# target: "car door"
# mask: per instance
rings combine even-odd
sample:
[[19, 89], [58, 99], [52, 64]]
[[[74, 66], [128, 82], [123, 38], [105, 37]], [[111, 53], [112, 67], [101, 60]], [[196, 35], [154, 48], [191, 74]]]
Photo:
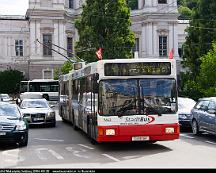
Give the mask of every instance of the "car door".
[[207, 113], [208, 109], [209, 102], [208, 100], [204, 100], [202, 103], [202, 104], [200, 108], [199, 116], [200, 122], [200, 128], [204, 130], [208, 130], [209, 129], [208, 125], [209, 127], [209, 118]]
[[208, 106], [208, 111], [206, 112], [207, 116], [206, 118], [207, 118], [208, 127], [208, 131], [212, 133], [215, 133], [216, 127], [215, 128], [216, 124], [215, 125], [216, 121], [216, 113], [215, 115], [216, 107], [216, 103], [214, 101], [210, 101], [209, 105]]

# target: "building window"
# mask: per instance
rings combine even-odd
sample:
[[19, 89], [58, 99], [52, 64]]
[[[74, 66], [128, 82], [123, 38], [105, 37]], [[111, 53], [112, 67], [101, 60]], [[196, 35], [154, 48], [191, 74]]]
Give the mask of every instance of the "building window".
[[138, 8], [138, 0], [127, 0], [127, 3], [131, 10], [137, 10]]
[[167, 4], [167, 0], [158, 0], [158, 4]]
[[70, 9], [74, 9], [74, 0], [69, 0], [69, 7]]
[[69, 57], [73, 57], [73, 41], [72, 37], [68, 37], [67, 40], [67, 56]]
[[139, 38], [136, 38], [135, 41], [135, 45], [133, 49], [133, 52], [139, 52]]
[[159, 55], [160, 57], [164, 57], [167, 56], [167, 36], [159, 36]]
[[178, 53], [180, 58], [184, 57], [183, 56], [183, 43], [179, 43], [178, 48]]
[[53, 77], [53, 71], [51, 70], [43, 70], [43, 79], [52, 79]]
[[15, 40], [15, 48], [16, 56], [23, 56], [23, 40]]
[[43, 55], [46, 56], [52, 56], [52, 49], [51, 51], [52, 47], [52, 35], [50, 34], [44, 34], [43, 37]]

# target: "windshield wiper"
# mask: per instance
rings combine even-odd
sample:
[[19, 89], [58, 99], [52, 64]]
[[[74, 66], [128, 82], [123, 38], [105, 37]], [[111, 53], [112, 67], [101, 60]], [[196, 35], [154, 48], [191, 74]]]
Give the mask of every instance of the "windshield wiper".
[[[149, 115], [151, 111], [151, 114], [153, 111], [154, 114], [158, 114], [158, 116], [162, 116], [162, 112], [159, 110], [153, 107], [145, 107], [144, 110], [145, 108], [144, 114], [145, 112], [148, 116]], [[150, 110], [149, 111], [149, 109], [150, 109]]]

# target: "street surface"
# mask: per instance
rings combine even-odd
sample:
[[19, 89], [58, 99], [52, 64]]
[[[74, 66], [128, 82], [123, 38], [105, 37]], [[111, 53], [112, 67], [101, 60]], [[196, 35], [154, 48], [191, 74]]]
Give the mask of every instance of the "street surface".
[[200, 136], [195, 136], [190, 132], [182, 132], [179, 140], [158, 142], [154, 144], [134, 143], [109, 143], [92, 145], [87, 136], [82, 131], [74, 131], [70, 124], [62, 122], [61, 118], [57, 115], [57, 125], [55, 128], [47, 127], [36, 127], [30, 128], [29, 135], [29, 143], [27, 147], [19, 148], [16, 146], [0, 145], [0, 168], [72, 168], [88, 168], [92, 169], [101, 168], [129, 168], [133, 169], [142, 168], [216, 168], [216, 137], [211, 135], [204, 134]]

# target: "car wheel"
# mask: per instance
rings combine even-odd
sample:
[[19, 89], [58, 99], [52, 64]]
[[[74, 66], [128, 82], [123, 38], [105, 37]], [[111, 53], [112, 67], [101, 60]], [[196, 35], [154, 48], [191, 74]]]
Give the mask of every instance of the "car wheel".
[[192, 130], [193, 134], [197, 135], [200, 134], [199, 128], [198, 124], [196, 120], [193, 120], [192, 123]]
[[26, 132], [24, 136], [24, 137], [19, 144], [20, 147], [26, 147], [28, 144], [28, 132]]

